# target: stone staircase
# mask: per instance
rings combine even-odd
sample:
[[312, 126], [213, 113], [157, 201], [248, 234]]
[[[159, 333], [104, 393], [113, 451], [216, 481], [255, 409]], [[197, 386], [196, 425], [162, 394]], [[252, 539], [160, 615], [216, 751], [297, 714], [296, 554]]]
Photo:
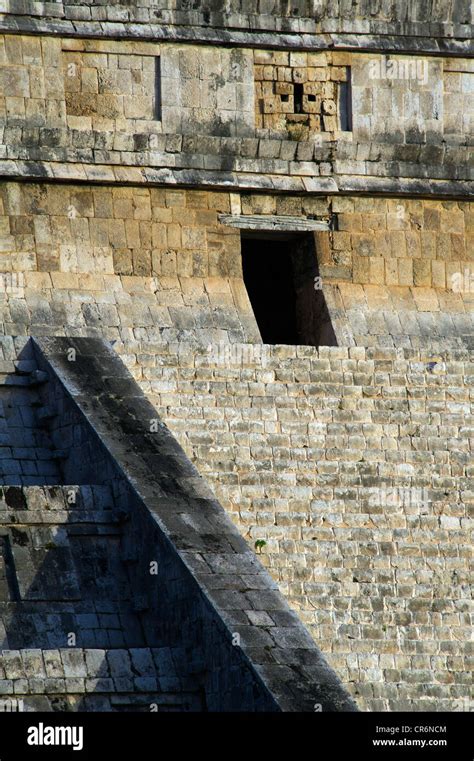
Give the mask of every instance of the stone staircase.
[[[355, 711], [354, 703], [301, 624], [198, 473], [110, 347], [100, 340], [60, 338], [0, 339], [5, 371], [0, 390], [5, 404], [4, 449], [19, 467], [15, 472], [1, 466], [0, 505], [0, 710], [46, 711], [312, 711], [317, 702], [322, 710]], [[29, 463], [54, 461], [54, 471], [32, 470]]]
[[123, 559], [123, 526], [114, 514], [112, 495], [107, 487], [93, 486], [10, 486], [0, 488], [0, 644], [0, 701], [23, 699], [23, 710], [202, 710], [202, 702], [197, 685], [189, 674], [185, 679], [177, 674], [187, 659], [186, 653], [159, 646], [143, 628], [136, 596], [133, 592], [126, 563]]
[[255, 546], [280, 588], [361, 705], [374, 710], [448, 710], [468, 690], [469, 608], [469, 510], [474, 500], [472, 488], [474, 435], [473, 405], [474, 354], [465, 349], [441, 355], [428, 347], [424, 350], [387, 349], [235, 346], [200, 348], [190, 344], [148, 346], [130, 343], [115, 346], [149, 397], [251, 545]]
[[49, 412], [42, 407], [39, 395], [39, 389], [46, 379], [33, 360], [16, 360], [15, 350], [4, 341], [2, 349], [10, 358], [0, 360], [0, 485], [56, 484], [60, 482], [58, 460], [60, 456], [51, 443], [45, 424]]
[[[62, 483], [61, 462], [65, 454], [54, 446], [48, 431], [48, 422], [58, 413], [44, 404], [39, 390], [49, 379], [33, 359], [17, 359], [17, 349], [2, 338], [1, 351], [9, 357], [0, 360], [0, 703], [7, 710], [45, 711], [92, 710], [174, 711], [203, 710], [203, 703], [198, 685], [189, 674], [187, 653], [168, 647], [159, 647], [144, 629], [123, 552], [124, 525], [114, 507], [114, 498], [109, 487], [101, 485], [66, 485]], [[178, 675], [186, 663], [187, 677]]]
[[[114, 345], [148, 396], [216, 494], [361, 707], [371, 710], [456, 710], [468, 697], [470, 509], [473, 501], [473, 353], [463, 349], [444, 356], [428, 346], [425, 350], [245, 346], [203, 348], [187, 343], [148, 345], [131, 343]], [[200, 682], [203, 664], [192, 648], [164, 647], [148, 617], [134, 574], [138, 537], [144, 530], [139, 523], [132, 532], [110, 485], [99, 484], [69, 455], [60, 448], [76, 425], [62, 407], [53, 385], [45, 394], [45, 378], [29, 358], [4, 357], [0, 397], [4, 410], [0, 464], [10, 460], [21, 464], [17, 474], [0, 469], [0, 597], [0, 689], [6, 701], [21, 698], [30, 710], [206, 710]], [[54, 463], [54, 471], [27, 471], [36, 462]], [[109, 378], [112, 400], [125, 381]], [[78, 485], [68, 485], [75, 470], [82, 475]], [[77, 452], [89, 451], [78, 437]]]

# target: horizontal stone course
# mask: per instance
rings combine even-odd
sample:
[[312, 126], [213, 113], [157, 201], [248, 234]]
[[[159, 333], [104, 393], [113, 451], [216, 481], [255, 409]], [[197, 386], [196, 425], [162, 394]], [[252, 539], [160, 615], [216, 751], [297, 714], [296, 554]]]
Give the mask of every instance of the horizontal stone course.
[[[284, 33], [284, 41], [300, 49], [316, 35], [330, 35], [334, 44], [345, 47], [355, 34], [358, 40], [366, 36], [368, 46], [375, 36], [378, 47], [382, 37], [389, 38], [394, 46], [409, 35], [422, 38], [410, 43], [416, 49], [438, 50], [449, 43], [445, 38], [460, 37], [453, 49], [456, 53], [462, 39], [469, 38], [469, 27], [472, 22], [472, 10], [467, 2], [458, 3], [454, 8], [445, 2], [440, 10], [439, 2], [428, 8], [419, 1], [406, 6], [400, 6], [394, 2], [367, 17], [364, 4], [360, 2], [355, 3], [341, 15], [338, 7], [329, 2], [319, 3], [317, 9], [309, 2], [300, 2], [289, 7], [286, 3], [263, 0], [250, 9], [242, 0], [234, 0], [223, 15], [221, 8], [211, 8], [201, 3], [194, 5], [192, 10], [184, 9], [174, 0], [161, 4], [158, 12], [152, 3], [136, 6], [126, 3], [109, 6], [103, 2], [78, 5], [70, 2], [52, 3], [22, 2], [8, 0], [5, 11], [15, 16], [5, 15], [4, 23], [13, 22], [12, 27], [46, 31], [49, 26], [71, 34], [82, 27], [91, 35], [156, 37], [160, 31], [166, 36], [189, 33], [190, 39], [228, 38], [231, 33], [237, 41], [244, 34], [247, 41], [253, 38], [275, 38], [275, 32]], [[316, 39], [316, 47], [322, 44]]]

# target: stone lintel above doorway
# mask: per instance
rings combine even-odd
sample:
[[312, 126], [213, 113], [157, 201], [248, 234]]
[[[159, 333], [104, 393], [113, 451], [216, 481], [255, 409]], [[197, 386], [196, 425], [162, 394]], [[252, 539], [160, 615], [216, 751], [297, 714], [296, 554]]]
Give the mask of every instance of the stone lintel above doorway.
[[218, 218], [220, 223], [229, 226], [246, 230], [253, 230], [261, 232], [266, 231], [271, 232], [273, 231], [294, 233], [299, 232], [326, 231], [330, 230], [329, 222], [321, 219], [303, 219], [299, 217], [271, 215], [238, 215], [220, 214]]

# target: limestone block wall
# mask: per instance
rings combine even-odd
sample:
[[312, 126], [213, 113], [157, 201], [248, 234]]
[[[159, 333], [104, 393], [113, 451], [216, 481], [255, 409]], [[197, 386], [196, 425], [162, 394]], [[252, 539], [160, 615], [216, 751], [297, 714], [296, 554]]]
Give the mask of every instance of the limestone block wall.
[[[10, 36], [1, 37], [0, 50], [3, 112], [6, 127], [29, 130], [23, 133], [24, 148], [34, 149], [36, 136], [36, 146], [57, 150], [49, 155], [49, 161], [64, 155], [66, 146], [71, 149], [70, 159], [86, 158], [88, 147], [103, 150], [112, 149], [115, 141], [115, 150], [127, 150], [127, 144], [120, 140], [120, 133], [161, 133], [161, 124], [155, 113], [155, 63], [160, 53], [159, 46], [151, 44], [64, 40], [54, 37]], [[14, 146], [13, 132], [6, 144]], [[86, 130], [96, 133], [87, 139]], [[40, 134], [33, 131], [41, 128], [46, 130]], [[82, 133], [82, 144], [79, 139], [78, 130]]]
[[[266, 136], [275, 138], [275, 133], [286, 133], [295, 140], [316, 139], [321, 146], [323, 141], [339, 139], [360, 144], [402, 144], [412, 148], [417, 144], [428, 145], [434, 154], [443, 155], [435, 147], [445, 142], [455, 144], [469, 144], [472, 133], [473, 114], [472, 95], [474, 84], [474, 62], [468, 59], [445, 59], [411, 56], [343, 53], [339, 51], [314, 53], [262, 50], [254, 52], [255, 103], [256, 107], [255, 126], [267, 129]], [[300, 108], [295, 112], [295, 87], [299, 83], [304, 87]], [[349, 117], [346, 123], [341, 123], [342, 100]], [[360, 159], [363, 152], [361, 148], [354, 158]], [[364, 159], [371, 159], [369, 151]], [[350, 81], [350, 90], [344, 89]]]
[[362, 57], [353, 69], [353, 89], [356, 115], [354, 129], [355, 140], [414, 143], [427, 141], [431, 145], [441, 142], [443, 132], [443, 61], [436, 59], [431, 60], [411, 57], [407, 59], [373, 55]]
[[455, 135], [461, 141], [463, 135], [472, 135], [473, 129], [473, 114], [472, 95], [474, 88], [474, 82], [472, 62], [451, 60], [446, 62], [444, 68], [444, 133], [451, 141]]
[[71, 186], [8, 183], [2, 185], [2, 270], [12, 272], [25, 271], [81, 273], [110, 275], [208, 277], [224, 276], [238, 277], [241, 271], [237, 255], [239, 232], [220, 223], [217, 214], [230, 211], [229, 194], [154, 188]]
[[282, 590], [361, 706], [373, 710], [465, 710], [470, 688], [469, 571], [473, 465], [473, 352], [436, 353], [425, 344], [424, 351], [367, 349], [251, 346], [197, 348], [191, 344], [115, 346], [127, 359], [140, 384], [213, 489], [248, 542], [256, 549]]
[[321, 273], [327, 278], [328, 292], [326, 297], [337, 324], [340, 314], [344, 315], [344, 324], [340, 323], [339, 344], [422, 347], [427, 339], [441, 346], [473, 346], [474, 331], [473, 220], [471, 204], [462, 202], [441, 202], [422, 200], [380, 199], [336, 198], [331, 202], [337, 229], [329, 233], [318, 233]]
[[0, 169], [5, 175], [111, 182], [156, 182], [263, 188], [304, 192], [396, 188], [409, 193], [408, 178], [436, 179], [439, 192], [467, 195], [472, 175], [469, 150], [472, 121], [473, 64], [471, 60], [337, 51], [301, 52], [278, 50], [155, 42], [6, 34], [0, 35]]
[[4, 274], [2, 282], [4, 294], [3, 308], [4, 332], [20, 335], [31, 329], [62, 334], [65, 330], [77, 334], [88, 332], [114, 338], [139, 331], [156, 337], [169, 331], [174, 335], [201, 335], [202, 340], [258, 340], [259, 335], [242, 280], [239, 231], [219, 223], [217, 214], [230, 211], [229, 194], [142, 188], [8, 184], [2, 186], [1, 207], [0, 269]]
[[322, 276], [331, 281], [344, 281], [360, 284], [427, 287], [461, 293], [470, 292], [469, 281], [464, 279], [464, 270], [472, 269], [474, 257], [474, 221], [471, 201], [451, 200], [357, 197], [330, 197], [311, 198], [245, 193], [241, 195], [241, 212], [247, 215], [257, 214], [307, 216], [314, 215], [322, 219], [332, 218], [332, 231], [315, 233], [317, 254]]
[[[44, 389], [45, 377], [14, 361], [23, 339], [2, 341], [4, 363], [0, 366], [0, 638], [9, 648], [0, 661], [0, 694], [28, 696], [32, 708], [119, 708], [145, 705], [155, 696], [164, 709], [218, 707], [313, 708], [316, 684], [325, 706], [353, 706], [276, 588], [277, 584], [362, 707], [377, 710], [462, 710], [468, 701], [468, 510], [472, 501], [474, 294], [472, 214], [472, 4], [467, 0], [390, 0], [380, 3], [309, 0], [111, 2], [0, 0], [0, 178], [0, 220], [0, 333], [105, 337], [111, 341], [235, 522], [234, 529], [170, 435], [151, 441], [146, 417], [137, 436], [137, 414], [152, 412], [104, 347], [83, 342], [84, 357], [75, 370], [64, 361], [64, 342], [43, 341], [43, 367], [70, 380], [76, 406], [71, 413], [59, 379]], [[285, 225], [319, 220], [329, 229], [307, 236], [338, 347], [263, 346], [243, 281], [238, 219], [246, 215]], [[162, 595], [133, 595], [125, 568], [142, 536], [149, 537], [165, 568]], [[94, 459], [89, 428], [77, 415], [92, 416], [91, 394], [100, 410], [101, 461]], [[127, 536], [109, 507], [107, 488], [116, 483], [115, 502], [135, 517]], [[47, 489], [76, 476], [80, 508], [68, 510], [62, 489]], [[73, 655], [62, 646], [70, 621], [84, 632]], [[122, 481], [125, 468], [147, 479], [140, 497]], [[147, 572], [148, 547], [136, 560], [134, 584]], [[228, 645], [234, 628], [244, 637], [242, 654]], [[242, 537], [260, 554], [274, 581], [262, 571]], [[89, 568], [106, 568], [99, 591]], [[55, 598], [58, 571], [65, 576], [62, 601]], [[202, 664], [219, 662], [217, 675], [204, 673]], [[118, 599], [137, 603], [139, 610], [121, 610]], [[187, 500], [176, 499], [176, 487], [185, 488]], [[20, 569], [13, 585], [12, 557]], [[271, 257], [271, 239], [260, 250]], [[114, 419], [113, 435], [103, 419]]]
[[244, 138], [254, 136], [254, 104], [252, 51], [247, 49], [185, 46], [162, 46], [162, 79], [163, 131], [184, 134], [224, 135]]
[[432, 150], [444, 140], [454, 143], [468, 143], [472, 134], [472, 122], [473, 114], [471, 93], [474, 86], [474, 61], [466, 59], [440, 59], [415, 56], [403, 57], [370, 54], [355, 57], [351, 68], [354, 117], [354, 141], [361, 142], [404, 143], [408, 145], [427, 143]]
[[350, 285], [327, 286], [326, 299], [330, 311], [333, 315], [333, 325], [339, 345], [423, 348], [428, 343], [439, 350], [473, 348], [473, 304], [472, 293], [451, 293], [428, 288], [390, 287], [371, 285]]
[[[64, 71], [64, 86], [67, 117], [86, 117], [90, 115], [98, 119], [107, 119], [115, 121], [112, 127], [120, 129], [117, 119], [126, 120], [139, 120], [154, 121], [157, 107], [155, 101], [155, 69], [158, 56], [154, 56], [151, 48], [147, 51], [149, 55], [133, 55], [133, 48], [116, 53], [117, 47], [98, 45], [98, 50], [89, 52], [75, 51], [74, 46], [68, 45], [72, 50], [63, 44], [61, 59]], [[75, 123], [84, 128], [84, 121], [67, 118], [68, 126], [74, 128]]]
[[[311, 234], [324, 292], [338, 341], [342, 345], [422, 346], [426, 336], [458, 346], [472, 343], [474, 282], [472, 209], [468, 202], [324, 196], [297, 196], [149, 188], [11, 182], [0, 185], [0, 284], [2, 288], [1, 319], [3, 333], [21, 335], [31, 332], [104, 336], [113, 340], [199, 340], [202, 344], [261, 340], [242, 276], [240, 229], [224, 224], [220, 215], [234, 211], [245, 216], [274, 217], [305, 220], [318, 219], [331, 223], [331, 231]], [[271, 241], [262, 241], [262, 255], [271, 256]]]

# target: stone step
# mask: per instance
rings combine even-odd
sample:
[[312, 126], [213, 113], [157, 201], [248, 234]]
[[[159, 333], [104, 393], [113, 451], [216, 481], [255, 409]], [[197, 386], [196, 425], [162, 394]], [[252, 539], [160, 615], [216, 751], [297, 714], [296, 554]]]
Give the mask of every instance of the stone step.
[[292, 460], [299, 463], [298, 467], [305, 468], [305, 462], [315, 457], [319, 461], [341, 461], [366, 464], [377, 462], [392, 463], [399, 467], [406, 463], [408, 469], [415, 466], [422, 468], [425, 463], [436, 463], [440, 467], [451, 464], [468, 467], [472, 462], [472, 455], [469, 449], [468, 439], [456, 449], [456, 436], [446, 441], [434, 439], [434, 446], [430, 440], [419, 438], [414, 440], [412, 448], [403, 444], [398, 448], [393, 448], [392, 437], [386, 439], [365, 441], [362, 435], [330, 437], [317, 437], [316, 442], [309, 437], [307, 442], [303, 440], [306, 434], [303, 430], [292, 432], [290, 443], [271, 443], [271, 434], [260, 436], [256, 434], [243, 432], [232, 438], [228, 432], [214, 437], [204, 436], [201, 432], [190, 429], [175, 434], [184, 445], [186, 450], [192, 452], [194, 457], [226, 461], [229, 457], [238, 458], [240, 467], [247, 461], [249, 466], [256, 463], [269, 461], [284, 463]]
[[10, 387], [21, 387], [34, 388], [42, 385], [48, 381], [49, 377], [47, 373], [41, 370], [36, 370], [29, 374], [9, 374], [3, 376], [2, 385]]
[[0, 359], [0, 386], [24, 388], [34, 388], [42, 385], [47, 382], [49, 377], [47, 373], [39, 369], [35, 360], [22, 360], [16, 359], [10, 360]]
[[20, 513], [70, 511], [99, 512], [111, 510], [113, 506], [113, 498], [111, 490], [108, 486], [100, 485], [64, 485], [52, 484], [47, 486], [0, 486], [0, 512], [9, 512], [16, 511]]
[[407, 375], [357, 373], [319, 373], [289, 374], [273, 377], [273, 373], [257, 373], [249, 378], [237, 373], [233, 375], [201, 375], [197, 377], [182, 377], [178, 374], [144, 373], [141, 382], [149, 385], [150, 390], [156, 392], [173, 392], [179, 390], [184, 393], [194, 393], [194, 388], [199, 392], [215, 389], [222, 392], [245, 388], [263, 395], [272, 394], [283, 388], [295, 386], [300, 397], [310, 391], [315, 395], [333, 389], [339, 393], [348, 387], [367, 389], [371, 391], [375, 388], [388, 393], [406, 389], [411, 390], [462, 388], [471, 381], [472, 374], [440, 375], [413, 376]]
[[[472, 456], [469, 452], [461, 453], [452, 453], [451, 457], [444, 456], [437, 458], [429, 450], [423, 457], [411, 452], [390, 450], [390, 457], [384, 457], [384, 450], [353, 450], [348, 454], [342, 446], [334, 450], [301, 449], [301, 455], [311, 457], [315, 455], [321, 461], [329, 463], [339, 462], [341, 475], [350, 466], [363, 474], [367, 463], [385, 466], [385, 472], [391, 477], [404, 477], [403, 470], [400, 474], [395, 468], [406, 469], [410, 476], [416, 474], [409, 471], [416, 466], [418, 477], [422, 477], [423, 465], [436, 466], [443, 470], [447, 477], [454, 475], [466, 476], [466, 469], [472, 462]], [[270, 451], [259, 454], [256, 447], [250, 457], [248, 451], [234, 446], [227, 447], [219, 446], [216, 452], [212, 446], [206, 447], [192, 447], [190, 452], [203, 471], [215, 470], [219, 471], [226, 470], [235, 471], [237, 467], [240, 473], [267, 471], [270, 466], [277, 471], [288, 468], [305, 473], [318, 466], [301, 464], [298, 450], [293, 450], [291, 458], [286, 451], [276, 455]], [[345, 463], [340, 463], [339, 453], [348, 458]]]
[[[248, 436], [255, 444], [260, 439], [274, 441], [277, 447], [279, 437], [283, 445], [289, 446], [292, 442], [284, 440], [301, 433], [308, 436], [308, 444], [313, 440], [319, 442], [322, 438], [349, 437], [361, 436], [367, 443], [380, 442], [386, 445], [395, 439], [400, 440], [402, 448], [408, 448], [408, 444], [424, 444], [439, 441], [443, 445], [447, 443], [453, 443], [461, 437], [466, 442], [474, 435], [474, 427], [467, 421], [452, 421], [450, 425], [443, 425], [440, 420], [429, 422], [425, 418], [419, 421], [413, 418], [385, 423], [363, 420], [346, 423], [345, 417], [320, 421], [302, 416], [299, 420], [270, 420], [266, 417], [244, 419], [243, 415], [230, 418], [216, 417], [207, 417], [205, 427], [201, 417], [187, 419], [185, 415], [178, 417], [168, 417], [167, 419], [174, 429], [183, 433], [192, 432], [194, 441], [212, 442], [213, 437], [231, 442], [230, 437]], [[354, 437], [354, 444], [358, 443]]]
[[178, 649], [164, 648], [101, 649], [84, 648], [3, 650], [0, 656], [0, 701], [6, 710], [52, 710], [62, 702], [77, 709], [81, 706], [81, 699], [86, 698], [95, 705], [95, 710], [139, 710], [140, 706], [150, 711], [150, 703], [156, 703], [158, 710], [200, 710], [199, 686], [193, 677], [192, 664], [187, 663], [187, 677], [178, 677], [177, 672], [184, 655]]
[[262, 387], [255, 393], [248, 387], [232, 384], [213, 390], [208, 383], [205, 389], [200, 388], [197, 383], [193, 389], [186, 390], [178, 386], [173, 390], [159, 391], [147, 390], [151, 397], [161, 401], [160, 406], [169, 406], [173, 407], [186, 406], [183, 402], [178, 403], [181, 399], [185, 402], [196, 402], [203, 407], [213, 407], [217, 404], [225, 408], [231, 408], [235, 406], [256, 407], [268, 405], [270, 401], [276, 404], [290, 404], [295, 407], [308, 405], [325, 408], [329, 403], [333, 409], [340, 407], [342, 399], [347, 408], [350, 399], [351, 408], [360, 408], [377, 406], [389, 410], [389, 403], [393, 405], [398, 402], [402, 409], [408, 404], [416, 410], [417, 405], [425, 404], [436, 408], [440, 402], [470, 402], [470, 390], [466, 381], [466, 386], [440, 388], [439, 386], [422, 388], [420, 393], [414, 388], [406, 390], [405, 387], [378, 388], [372, 387], [358, 387], [345, 384], [341, 389], [332, 389], [327, 386], [314, 387], [314, 393], [304, 393], [304, 384], [295, 384], [293, 389], [284, 383], [277, 388], [266, 390]]
[[[286, 360], [311, 361], [321, 359], [336, 361], [346, 360], [401, 361], [429, 361], [435, 359], [441, 361], [448, 358], [452, 361], [472, 361], [473, 351], [462, 347], [453, 351], [435, 352], [435, 357], [429, 338], [425, 338], [425, 344], [422, 348], [366, 347], [334, 347], [324, 346], [319, 348], [302, 345], [276, 345], [236, 342], [229, 344], [222, 342], [214, 343], [204, 346], [195, 341], [182, 340], [178, 342], [147, 340], [145, 344], [130, 337], [125, 344], [121, 341], [117, 341], [114, 346], [116, 351], [129, 357], [139, 354], [144, 363], [147, 357], [158, 357], [160, 361], [170, 357], [179, 357], [180, 363], [184, 366], [186, 362], [198, 358], [202, 361], [213, 361], [219, 364], [233, 362], [255, 364], [258, 358], [267, 362], [273, 361], [281, 363]], [[439, 342], [435, 341], [437, 347]]]
[[225, 411], [216, 407], [210, 408], [207, 414], [201, 415], [201, 410], [197, 405], [188, 413], [188, 408], [180, 408], [171, 415], [161, 409], [161, 416], [166, 423], [177, 428], [181, 426], [185, 432], [191, 426], [198, 432], [218, 430], [224, 427], [234, 433], [251, 433], [253, 428], [257, 433], [280, 434], [298, 430], [313, 436], [329, 433], [327, 426], [339, 426], [338, 433], [345, 430], [349, 432], [362, 430], [364, 434], [369, 430], [369, 436], [382, 427], [384, 436], [399, 435], [416, 436], [420, 426], [424, 426], [424, 431], [430, 428], [436, 439], [444, 430], [447, 437], [452, 429], [455, 438], [460, 431], [467, 436], [471, 433], [471, 427], [468, 422], [470, 413], [458, 412], [429, 411], [409, 414], [408, 411], [388, 413], [359, 411], [359, 421], [355, 410], [353, 422], [347, 423], [351, 415], [346, 411], [321, 410], [321, 415], [315, 413], [314, 409], [309, 411], [268, 408], [265, 412], [255, 408], [241, 409], [229, 408]]
[[18, 360], [14, 361], [14, 368], [16, 373], [20, 375], [29, 375], [33, 373], [38, 370], [38, 366], [34, 358], [29, 360]]
[[[460, 480], [457, 475], [440, 475], [431, 469], [426, 474], [417, 472], [410, 476], [388, 472], [383, 469], [368, 473], [354, 469], [338, 467], [331, 470], [315, 473], [309, 469], [305, 472], [296, 470], [279, 472], [277, 468], [272, 469], [262, 467], [260, 471], [256, 468], [245, 473], [239, 473], [238, 477], [231, 478], [237, 473], [237, 469], [215, 470], [202, 468], [202, 472], [216, 485], [235, 485], [243, 489], [250, 487], [267, 487], [265, 493], [271, 488], [292, 490], [296, 487], [309, 490], [329, 486], [344, 488], [352, 488], [356, 486], [371, 488], [397, 487], [402, 488], [435, 488], [449, 496], [457, 493], [465, 495], [465, 499], [469, 496], [472, 502], [472, 480], [467, 475]], [[465, 488], [460, 487], [460, 482], [464, 482]], [[291, 495], [281, 495], [288, 499]]]
[[472, 376], [474, 371], [471, 363], [460, 363], [450, 366], [446, 364], [440, 365], [431, 363], [391, 368], [387, 367], [378, 369], [368, 362], [359, 367], [351, 366], [334, 369], [319, 367], [315, 364], [300, 368], [291, 366], [286, 369], [277, 368], [267, 369], [259, 366], [244, 368], [223, 367], [217, 368], [212, 366], [206, 367], [182, 368], [178, 363], [180, 358], [176, 358], [176, 364], [171, 363], [167, 366], [140, 367], [141, 378], [150, 382], [163, 380], [187, 382], [230, 382], [235, 381], [269, 383], [286, 383], [318, 381], [340, 383], [344, 381], [358, 385], [371, 385], [384, 382], [390, 385], [402, 385], [408, 383], [421, 386], [453, 383]]
[[4, 338], [0, 343], [0, 355], [5, 353], [8, 359], [0, 359], [0, 485], [56, 484], [61, 476], [58, 467], [61, 453], [52, 445], [45, 427], [41, 425], [39, 415], [41, 408], [39, 389], [48, 379], [47, 374], [39, 369], [33, 360], [15, 359], [15, 343]]
[[[3, 511], [0, 504], [0, 536], [1, 534], [2, 526], [14, 526], [21, 527], [38, 525], [51, 526], [67, 525], [69, 533], [71, 535], [75, 526], [82, 525], [88, 526], [93, 525], [97, 527], [97, 532], [100, 533], [102, 525], [109, 527], [107, 533], [111, 533], [111, 527], [120, 523], [120, 519], [112, 517], [112, 510], [93, 511], [89, 510], [76, 510], [72, 513], [68, 510], [42, 510], [44, 511], [30, 510], [22, 511], [21, 516], [11, 511]], [[86, 528], [86, 532], [90, 533], [90, 528]]]
[[168, 647], [156, 648], [124, 648], [111, 649], [77, 648], [73, 647], [54, 649], [24, 649], [20, 650], [6, 649], [1, 651], [2, 678], [9, 679], [33, 678], [42, 676], [52, 678], [117, 678], [121, 676], [131, 679], [135, 677], [165, 676], [173, 670], [173, 659], [183, 658], [184, 654]]
[[15, 372], [16, 367], [15, 366], [15, 362], [11, 360], [0, 359], [0, 383], [3, 382], [3, 378]]

